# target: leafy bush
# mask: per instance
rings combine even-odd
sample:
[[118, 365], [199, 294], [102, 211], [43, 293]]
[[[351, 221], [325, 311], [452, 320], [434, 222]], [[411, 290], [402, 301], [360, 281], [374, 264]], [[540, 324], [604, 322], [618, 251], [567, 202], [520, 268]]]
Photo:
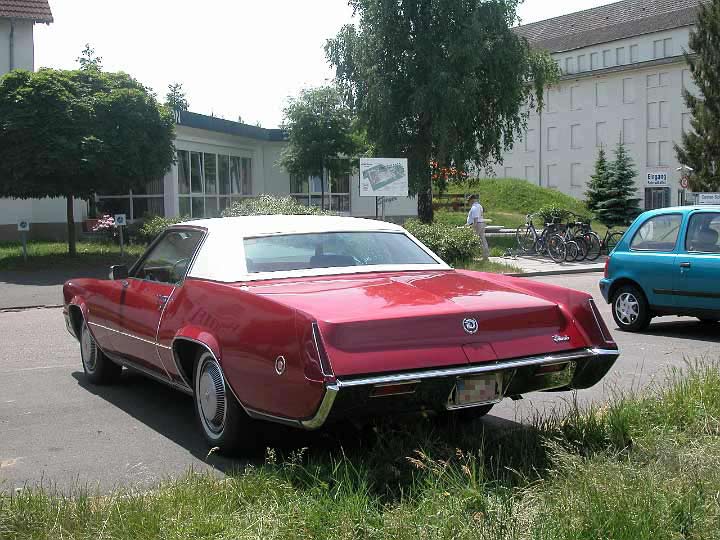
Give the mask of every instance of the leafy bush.
[[314, 207], [311, 207], [303, 205], [293, 198], [288, 196], [282, 197], [264, 194], [256, 198], [245, 199], [234, 203], [221, 213], [223, 217], [247, 216], [262, 215], [328, 215], [332, 213]]
[[436, 223], [429, 225], [414, 219], [409, 219], [404, 226], [408, 231], [445, 261], [450, 264], [456, 264], [470, 260], [481, 248], [480, 240], [470, 227], [457, 227]]
[[171, 225], [189, 220], [189, 217], [171, 217], [153, 216], [146, 219], [136, 232], [135, 234], [135, 238], [138, 243], [150, 243], [162, 232]]
[[542, 207], [535, 214], [541, 217], [545, 223], [550, 223], [554, 220], [565, 221], [569, 219], [574, 214], [580, 214], [566, 208], [566, 207], [554, 204], [550, 204]]

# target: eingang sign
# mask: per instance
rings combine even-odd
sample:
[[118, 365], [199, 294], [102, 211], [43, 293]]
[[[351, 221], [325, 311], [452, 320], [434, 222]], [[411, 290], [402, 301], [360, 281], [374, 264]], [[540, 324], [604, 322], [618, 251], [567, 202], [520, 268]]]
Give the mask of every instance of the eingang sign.
[[404, 158], [360, 158], [360, 196], [391, 197], [407, 197], [409, 192], [408, 183], [408, 160]]
[[648, 172], [646, 178], [646, 186], [651, 187], [665, 187], [669, 186], [669, 180], [667, 172]]

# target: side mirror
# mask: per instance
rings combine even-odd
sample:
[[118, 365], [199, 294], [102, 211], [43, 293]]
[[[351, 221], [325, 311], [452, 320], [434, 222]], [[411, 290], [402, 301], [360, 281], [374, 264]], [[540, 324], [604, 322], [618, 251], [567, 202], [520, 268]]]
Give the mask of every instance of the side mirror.
[[120, 280], [128, 278], [128, 266], [124, 265], [115, 265], [111, 266], [109, 276], [110, 280]]

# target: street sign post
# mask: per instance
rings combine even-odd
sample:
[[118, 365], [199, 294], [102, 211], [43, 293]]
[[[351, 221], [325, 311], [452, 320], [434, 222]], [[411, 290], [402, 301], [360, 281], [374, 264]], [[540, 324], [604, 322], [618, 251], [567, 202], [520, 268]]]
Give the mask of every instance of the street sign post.
[[697, 204], [702, 205], [720, 205], [720, 193], [697, 193]]
[[124, 257], [124, 243], [123, 228], [127, 225], [126, 214], [117, 214], [114, 216], [115, 226], [119, 230], [120, 251], [121, 257]]
[[18, 221], [17, 227], [21, 235], [22, 246], [23, 250], [23, 256], [24, 262], [27, 262], [27, 234], [30, 229], [30, 224], [29, 220], [22, 219]]

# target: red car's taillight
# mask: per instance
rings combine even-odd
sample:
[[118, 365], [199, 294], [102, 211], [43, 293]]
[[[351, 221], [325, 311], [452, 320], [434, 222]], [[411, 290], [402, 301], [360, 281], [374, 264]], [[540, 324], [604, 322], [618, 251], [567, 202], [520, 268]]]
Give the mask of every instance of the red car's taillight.
[[305, 375], [309, 380], [322, 381], [334, 380], [334, 376], [326, 350], [322, 340], [317, 323], [312, 323], [311, 331], [305, 344]]

